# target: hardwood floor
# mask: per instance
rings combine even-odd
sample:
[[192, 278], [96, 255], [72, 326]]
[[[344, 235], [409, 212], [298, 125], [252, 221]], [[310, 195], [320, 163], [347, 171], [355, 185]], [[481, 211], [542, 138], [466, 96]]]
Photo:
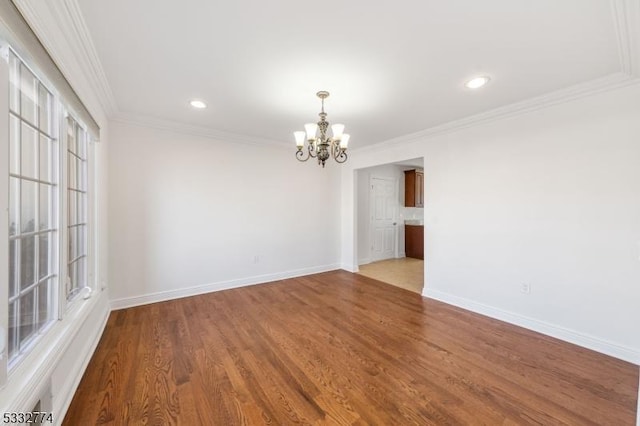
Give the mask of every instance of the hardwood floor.
[[65, 425], [114, 424], [255, 425], [318, 424], [357, 425], [446, 424], [513, 425], [517, 424], [634, 425], [638, 382], [638, 366], [428, 299], [414, 293], [342, 270], [310, 276], [114, 311], [64, 420]]
[[384, 260], [370, 263], [359, 266], [359, 274], [399, 287], [421, 294], [424, 286], [424, 260], [404, 257]]

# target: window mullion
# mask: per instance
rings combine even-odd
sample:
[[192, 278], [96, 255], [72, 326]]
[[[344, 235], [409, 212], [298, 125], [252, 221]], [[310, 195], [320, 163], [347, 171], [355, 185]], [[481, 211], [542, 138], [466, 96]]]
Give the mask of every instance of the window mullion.
[[[33, 334], [37, 335], [38, 331], [39, 317], [39, 288], [38, 284], [40, 273], [40, 236], [36, 234], [33, 238], [34, 244], [34, 265], [33, 269], [35, 286], [33, 290], [33, 294], [30, 296], [33, 306], [31, 317], [33, 324]], [[41, 210], [40, 206], [41, 200], [41, 184], [35, 183], [35, 194], [36, 192], [34, 215], [34, 231], [39, 230], [41, 221], [40, 214]], [[41, 83], [38, 80], [35, 85], [35, 97], [36, 101], [35, 118], [35, 122], [38, 129], [40, 128], [42, 106], [40, 96], [41, 91], [40, 88]], [[35, 165], [35, 176], [40, 180], [41, 166], [40, 162], [41, 146], [41, 135], [39, 131], [36, 134]]]
[[96, 286], [96, 272], [97, 262], [95, 238], [94, 239], [95, 225], [97, 222], [95, 215], [96, 213], [94, 197], [96, 192], [95, 187], [95, 175], [96, 171], [95, 152], [95, 144], [87, 133], [88, 139], [86, 156], [87, 160], [87, 186], [85, 187], [86, 193], [86, 212], [87, 248], [87, 253], [88, 257], [87, 264], [88, 280], [87, 285], [95, 290]]
[[59, 167], [58, 173], [59, 179], [59, 184], [58, 189], [60, 204], [58, 209], [59, 215], [58, 222], [60, 226], [59, 239], [59, 264], [58, 309], [58, 318], [62, 319], [68, 303], [67, 297], [69, 277], [69, 273], [67, 265], [68, 259], [68, 201], [67, 197], [68, 175], [68, 158], [67, 151], [69, 123], [68, 116], [68, 112], [64, 111], [63, 107], [59, 105], [60, 111], [58, 123], [60, 139], [59, 137], [58, 151], [59, 157], [58, 161]]

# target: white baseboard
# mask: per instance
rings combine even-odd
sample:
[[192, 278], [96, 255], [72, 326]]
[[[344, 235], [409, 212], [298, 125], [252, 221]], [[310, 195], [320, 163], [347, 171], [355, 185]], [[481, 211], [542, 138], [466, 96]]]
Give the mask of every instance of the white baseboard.
[[635, 349], [610, 342], [602, 339], [587, 335], [559, 326], [504, 310], [471, 300], [436, 290], [425, 288], [422, 296], [433, 299], [493, 318], [531, 330], [617, 358], [640, 365], [640, 352]]
[[116, 310], [164, 301], [235, 288], [270, 282], [285, 279], [292, 278], [340, 269], [340, 265], [335, 264], [306, 268], [270, 274], [249, 277], [207, 284], [186, 288], [151, 293], [143, 295], [114, 299], [111, 302], [111, 309]]
[[365, 259], [361, 259], [358, 261], [358, 265], [362, 265], [371, 263], [371, 259], [369, 258], [363, 258]]

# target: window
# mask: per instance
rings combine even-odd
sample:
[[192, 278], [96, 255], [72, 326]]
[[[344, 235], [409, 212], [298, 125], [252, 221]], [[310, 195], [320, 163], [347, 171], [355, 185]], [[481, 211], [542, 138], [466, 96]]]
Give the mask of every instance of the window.
[[8, 302], [7, 347], [9, 369], [26, 354], [53, 321], [64, 316], [66, 309], [72, 305], [83, 288], [91, 286], [90, 211], [91, 181], [89, 174], [91, 140], [87, 128], [67, 110], [53, 90], [47, 87], [14, 51], [8, 48], [9, 96], [0, 102], [8, 102], [9, 128], [8, 152], [9, 156], [9, 228], [8, 232], [9, 264], [8, 299], [2, 297], [3, 305]]
[[59, 158], [57, 115], [53, 95], [20, 59], [13, 52], [9, 52], [9, 237], [8, 354], [10, 362], [23, 352], [37, 336], [54, 318], [58, 287], [58, 189], [59, 175], [58, 170]]
[[69, 116], [67, 128], [67, 245], [68, 252], [67, 256], [67, 284], [66, 293], [67, 299], [71, 299], [83, 288], [87, 285], [88, 259], [88, 245], [87, 241], [88, 233], [87, 197], [88, 179], [87, 167], [88, 137], [87, 132], [73, 119]]

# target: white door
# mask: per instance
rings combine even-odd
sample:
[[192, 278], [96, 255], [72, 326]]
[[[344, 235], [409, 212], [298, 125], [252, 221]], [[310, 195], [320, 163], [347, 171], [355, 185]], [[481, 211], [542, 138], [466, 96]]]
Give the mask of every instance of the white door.
[[370, 202], [371, 230], [371, 260], [376, 261], [395, 257], [396, 245], [397, 238], [396, 233], [395, 211], [398, 204], [397, 198], [397, 184], [395, 179], [391, 178], [384, 178], [372, 177], [370, 181]]

